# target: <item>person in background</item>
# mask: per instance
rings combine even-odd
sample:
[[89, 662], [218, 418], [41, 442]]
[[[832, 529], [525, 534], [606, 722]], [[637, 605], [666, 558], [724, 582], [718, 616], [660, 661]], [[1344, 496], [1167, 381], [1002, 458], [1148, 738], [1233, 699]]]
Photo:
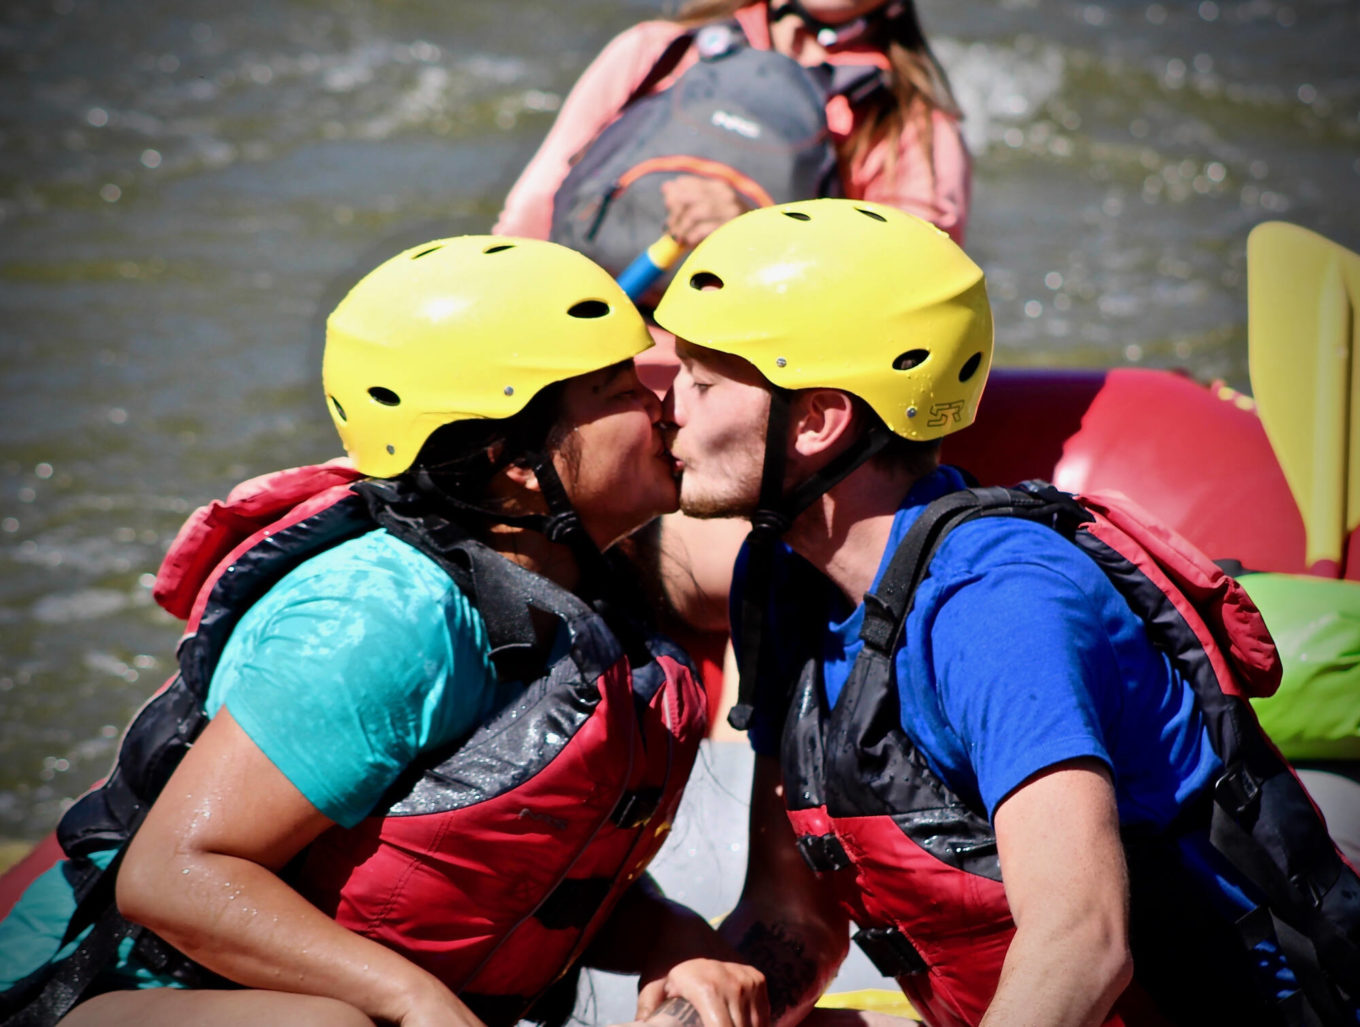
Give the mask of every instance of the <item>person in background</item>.
[[[684, 262], [655, 311], [658, 322], [676, 335], [681, 366], [668, 402], [684, 510], [701, 517], [746, 516], [754, 528], [733, 577], [743, 701], [755, 752], [748, 873], [742, 897], [720, 929], [767, 977], [774, 1023], [796, 1024], [837, 970], [853, 920], [861, 947], [931, 1024], [1360, 1024], [1360, 884], [1293, 772], [1263, 734], [1245, 697], [1277, 687], [1281, 665], [1262, 618], [1237, 585], [1185, 542], [1111, 505], [1103, 522], [1064, 493], [967, 489], [962, 473], [938, 462], [940, 438], [973, 422], [992, 361], [992, 320], [982, 272], [946, 235], [904, 212], [861, 201], [822, 199], [753, 210], [716, 230]], [[1006, 504], [949, 529], [940, 512], [966, 513], [989, 498]], [[1117, 517], [1173, 562], [1157, 564]], [[1173, 565], [1198, 595], [1170, 584]], [[1028, 519], [1017, 495], [1044, 509]]]
[[[607, 273], [578, 253], [542, 240], [473, 236], [431, 241], [384, 262], [352, 288], [328, 319], [323, 378], [327, 404], [350, 460], [257, 478], [189, 520], [162, 567], [156, 595], [191, 620], [177, 676], [137, 717], [107, 783], [78, 801], [57, 829], [68, 858], [34, 880], [0, 928], [0, 1020], [30, 1023], [72, 1024], [512, 1025], [523, 1017], [558, 1023], [571, 1013], [578, 962], [639, 974], [645, 1011], [683, 994], [713, 1027], [760, 1027], [765, 1021], [763, 983], [697, 914], [664, 900], [643, 872], [669, 827], [705, 727], [706, 700], [683, 652], [653, 631], [608, 550], [678, 500], [675, 469], [661, 432], [659, 399], [639, 382], [631, 360], [652, 344], [640, 314]], [[186, 751], [160, 787], [162, 753]]]
[[[926, 40], [912, 0], [688, 0], [673, 21], [655, 20], [634, 25], [613, 39], [579, 77], [540, 148], [511, 189], [494, 228], [494, 233], [548, 238], [552, 220], [554, 196], [578, 156], [620, 112], [675, 38], [695, 25], [734, 18], [753, 47], [778, 51], [805, 65], [872, 64], [885, 71], [885, 86], [857, 105], [844, 95], [829, 98], [826, 123], [838, 154], [842, 194], [888, 204], [933, 222], [963, 244], [970, 202], [971, 167], [959, 125], [960, 114], [943, 73]], [[670, 233], [685, 246], [693, 246], [720, 224], [749, 208], [751, 203], [725, 182], [699, 176], [679, 176], [665, 184]], [[650, 92], [665, 90], [699, 58], [688, 51], [664, 77], [650, 85]]]

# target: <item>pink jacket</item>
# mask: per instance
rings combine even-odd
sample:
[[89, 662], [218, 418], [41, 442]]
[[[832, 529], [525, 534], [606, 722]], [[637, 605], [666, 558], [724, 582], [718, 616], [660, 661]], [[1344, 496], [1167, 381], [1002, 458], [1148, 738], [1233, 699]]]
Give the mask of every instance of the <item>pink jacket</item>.
[[[549, 233], [553, 198], [573, 159], [613, 119], [668, 45], [684, 28], [668, 21], [649, 21], [635, 25], [616, 36], [578, 78], [541, 147], [512, 188], [494, 228], [496, 234], [546, 238]], [[886, 168], [888, 142], [880, 142], [858, 164], [842, 168], [844, 192], [851, 198], [883, 202], [929, 220], [962, 245], [970, 198], [971, 170], [969, 158], [956, 119], [936, 110], [933, 120], [933, 176], [925, 165], [916, 132], [910, 128], [903, 133], [895, 174], [889, 175]], [[754, 47], [771, 48], [766, 4], [760, 1], [739, 9], [736, 16]], [[827, 106], [828, 126], [838, 145], [852, 133], [856, 119], [849, 102], [837, 96]], [[888, 63], [880, 51], [848, 49], [830, 58], [855, 63]], [[698, 58], [688, 52], [673, 73], [656, 86], [665, 89]]]

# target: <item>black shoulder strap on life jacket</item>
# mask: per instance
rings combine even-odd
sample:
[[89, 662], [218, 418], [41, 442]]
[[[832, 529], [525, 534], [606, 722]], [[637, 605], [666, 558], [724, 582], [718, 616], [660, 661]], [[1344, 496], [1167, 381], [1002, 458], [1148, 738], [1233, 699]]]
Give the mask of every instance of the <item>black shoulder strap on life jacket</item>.
[[928, 574], [931, 560], [949, 532], [960, 523], [979, 516], [1013, 516], [1050, 523], [1055, 528], [1062, 519], [1073, 523], [1093, 519], [1075, 500], [1055, 490], [1052, 496], [1040, 496], [1029, 492], [1001, 487], [976, 487], [951, 492], [927, 505], [899, 545], [883, 575], [878, 588], [865, 595], [865, 616], [861, 634], [866, 645], [886, 654], [894, 653], [903, 624], [912, 607], [917, 589]]
[[[1360, 992], [1360, 882], [1360, 876], [1339, 856], [1296, 776], [1246, 714], [1232, 719], [1232, 738], [1215, 739], [1215, 750], [1228, 743], [1238, 752], [1219, 754], [1226, 766], [1201, 817], [1208, 822], [1210, 841], [1251, 883], [1264, 904], [1236, 926], [1248, 945], [1262, 937], [1273, 937], [1298, 977], [1307, 1008], [1298, 1022], [1352, 1022]], [[980, 516], [1010, 516], [1045, 524], [1074, 541], [1081, 524], [1096, 519], [1078, 499], [1038, 480], [1015, 489], [995, 487], [965, 489], [941, 497], [926, 506], [897, 549], [876, 591], [865, 596], [865, 617], [861, 635], [867, 647], [886, 654], [894, 653], [918, 587], [928, 575], [931, 560], [951, 529], [963, 522]], [[1149, 627], [1150, 638], [1159, 645], [1152, 621], [1164, 620], [1160, 612], [1142, 608], [1136, 595], [1112, 577], [1111, 581]], [[1264, 762], [1271, 765], [1270, 773], [1241, 773], [1246, 767]], [[1112, 569], [1093, 556], [1093, 560], [1108, 576]]]

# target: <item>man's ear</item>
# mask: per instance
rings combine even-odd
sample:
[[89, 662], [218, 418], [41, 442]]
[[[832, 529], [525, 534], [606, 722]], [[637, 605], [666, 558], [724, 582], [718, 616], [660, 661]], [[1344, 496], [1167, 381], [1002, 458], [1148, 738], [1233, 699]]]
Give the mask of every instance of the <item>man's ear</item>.
[[805, 457], [813, 457], [836, 447], [838, 442], [848, 437], [855, 417], [854, 401], [848, 393], [835, 389], [820, 388], [804, 390], [796, 395], [791, 413], [793, 425], [792, 442], [794, 452]]

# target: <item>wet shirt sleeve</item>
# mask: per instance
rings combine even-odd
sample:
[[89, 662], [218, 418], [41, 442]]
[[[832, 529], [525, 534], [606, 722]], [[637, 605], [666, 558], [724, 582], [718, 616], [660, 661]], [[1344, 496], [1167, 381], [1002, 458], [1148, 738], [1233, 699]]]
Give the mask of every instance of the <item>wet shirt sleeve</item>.
[[380, 531], [311, 559], [280, 582], [245, 615], [231, 637], [213, 679], [209, 700], [210, 713], [224, 703], [249, 737], [319, 811], [343, 826], [352, 826], [369, 813], [398, 775], [423, 752], [454, 740], [476, 726], [491, 708], [496, 682], [481, 617], [443, 571], [429, 559]]

